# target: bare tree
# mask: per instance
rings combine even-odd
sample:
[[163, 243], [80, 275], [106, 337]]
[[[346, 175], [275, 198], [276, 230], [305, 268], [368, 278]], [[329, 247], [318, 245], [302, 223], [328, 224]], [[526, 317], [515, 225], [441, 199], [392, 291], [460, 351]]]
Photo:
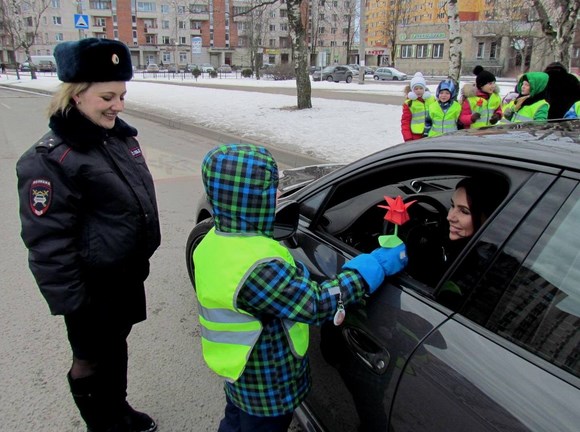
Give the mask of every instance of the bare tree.
[[575, 33], [580, 5], [580, 1], [576, 0], [531, 0], [538, 14], [541, 27], [544, 34], [549, 38], [555, 60], [569, 67], [571, 60], [571, 50]]
[[307, 0], [287, 0], [288, 19], [292, 41], [294, 69], [296, 74], [297, 92], [297, 108], [300, 109], [312, 108], [311, 95], [311, 84], [308, 72], [307, 30], [306, 26], [307, 18]]
[[385, 36], [386, 43], [390, 50], [389, 57], [390, 66], [395, 66], [395, 60], [397, 40], [397, 32], [398, 26], [408, 24], [409, 14], [411, 9], [409, 0], [390, 0], [387, 12], [386, 10], [387, 15], [384, 23], [384, 27], [382, 30]]
[[[48, 0], [0, 0], [0, 19], [3, 23], [4, 29], [10, 41], [14, 56], [18, 49], [22, 48], [25, 52], [27, 61], [31, 64], [31, 78], [36, 80], [36, 71], [32, 64], [30, 50], [35, 45], [42, 16], [50, 4]], [[18, 66], [16, 70], [18, 79], [19, 77]]]

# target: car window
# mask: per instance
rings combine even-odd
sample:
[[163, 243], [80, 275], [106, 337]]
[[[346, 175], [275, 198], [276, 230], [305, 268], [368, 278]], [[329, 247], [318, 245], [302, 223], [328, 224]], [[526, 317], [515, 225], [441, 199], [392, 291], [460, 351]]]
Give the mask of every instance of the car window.
[[[406, 241], [409, 264], [404, 272], [419, 282], [434, 288], [449, 265], [446, 254], [445, 243], [449, 236], [449, 225], [447, 221], [447, 213], [456, 184], [467, 175], [474, 174], [474, 170], [458, 172], [459, 167], [437, 167], [433, 165], [423, 165], [411, 162], [412, 167], [404, 163], [399, 169], [392, 168], [387, 171], [379, 169], [369, 170], [363, 175], [344, 182], [334, 189], [329, 195], [325, 195], [324, 209], [316, 217], [312, 217], [313, 229], [337, 243], [340, 247], [353, 255], [370, 252], [379, 246], [378, 240], [379, 236], [394, 233], [394, 225], [385, 221], [386, 210], [377, 206], [386, 205], [385, 196], [393, 198], [399, 196], [407, 201], [418, 200], [407, 209], [411, 218], [408, 222], [397, 229], [399, 237]], [[507, 195], [507, 181], [488, 171], [490, 184], [497, 184], [498, 194]], [[308, 206], [309, 214], [313, 213], [314, 206], [322, 201], [312, 199], [312, 205]]]
[[[578, 332], [580, 321], [580, 233], [577, 228], [580, 224], [580, 187], [576, 188], [545, 229], [541, 213], [548, 212], [553, 203], [529, 216], [519, 230], [506, 245], [503, 252], [486, 273], [486, 276], [474, 291], [461, 313], [502, 337], [526, 349], [560, 368], [580, 377], [580, 366], [578, 346]], [[525, 245], [531, 238], [534, 242], [529, 248]], [[534, 235], [534, 228], [543, 230]], [[529, 253], [522, 257], [522, 250]]]

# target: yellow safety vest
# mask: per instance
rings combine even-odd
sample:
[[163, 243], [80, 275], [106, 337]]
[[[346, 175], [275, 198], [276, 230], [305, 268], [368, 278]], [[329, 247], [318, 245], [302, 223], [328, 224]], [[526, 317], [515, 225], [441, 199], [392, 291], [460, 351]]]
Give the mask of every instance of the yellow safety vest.
[[440, 103], [432, 103], [428, 108], [430, 117], [432, 122], [432, 126], [428, 135], [429, 137], [442, 135], [442, 134], [458, 130], [457, 126], [457, 122], [460, 116], [462, 107], [457, 101], [453, 101], [445, 113], [439, 104]]
[[[530, 105], [526, 105], [520, 108], [520, 110], [514, 112], [510, 122], [514, 123], [519, 122], [526, 122], [533, 121], [537, 111], [544, 105], [549, 105], [546, 100], [542, 99]], [[513, 109], [515, 106], [514, 100], [508, 105], [507, 109]]]
[[[289, 251], [275, 240], [259, 235], [237, 235], [216, 233], [213, 227], [196, 248], [193, 255], [195, 266], [195, 282], [199, 308], [199, 319], [202, 329], [202, 353], [207, 364], [214, 372], [232, 382], [237, 380], [242, 375], [253, 348], [259, 339], [263, 326], [259, 319], [236, 307], [238, 293], [249, 275], [258, 264], [275, 259], [282, 260], [294, 265], [294, 261]], [[282, 322], [293, 354], [298, 358], [302, 358], [306, 353], [309, 341], [309, 325], [283, 319]], [[227, 263], [220, 267], [218, 263]]]
[[412, 115], [410, 126], [411, 132], [414, 134], [423, 134], [425, 127], [426, 111], [429, 105], [430, 105], [436, 100], [432, 95], [423, 102], [417, 99], [413, 100], [409, 99], [406, 102]]
[[[489, 121], [491, 117], [497, 109], [501, 106], [501, 101], [500, 97], [496, 93], [492, 93], [488, 99], [478, 96], [472, 96], [468, 98], [472, 114], [475, 113], [480, 113], [481, 117], [475, 122], [470, 125], [470, 128], [479, 128], [490, 125]], [[481, 99], [481, 105], [477, 105]]]

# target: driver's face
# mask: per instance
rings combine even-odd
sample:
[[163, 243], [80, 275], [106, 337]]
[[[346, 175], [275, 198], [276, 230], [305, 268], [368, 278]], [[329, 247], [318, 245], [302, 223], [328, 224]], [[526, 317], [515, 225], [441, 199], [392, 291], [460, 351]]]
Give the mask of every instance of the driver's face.
[[474, 232], [474, 226], [471, 211], [468, 204], [466, 192], [464, 188], [458, 188], [454, 193], [452, 197], [451, 204], [448, 214], [447, 219], [450, 225], [449, 230], [449, 238], [451, 241], [472, 236]]

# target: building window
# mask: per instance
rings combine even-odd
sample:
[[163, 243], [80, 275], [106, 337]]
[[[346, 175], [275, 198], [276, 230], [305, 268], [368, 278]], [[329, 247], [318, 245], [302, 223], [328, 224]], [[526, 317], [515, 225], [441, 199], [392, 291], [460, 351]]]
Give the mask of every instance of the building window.
[[54, 25], [62, 25], [62, 18], [59, 16], [53, 16], [52, 19]]
[[418, 46], [417, 44], [416, 57], [417, 58], [426, 58], [427, 56], [427, 44], [419, 44]]
[[284, 23], [281, 23], [280, 26], [280, 31], [288, 31], [288, 24]]
[[26, 26], [31, 27], [34, 25], [34, 22], [32, 17], [26, 17], [24, 20]]
[[102, 17], [95, 17], [94, 24], [97, 27], [105, 27], [106, 25], [106, 19]]
[[51, 0], [51, 8], [55, 9], [59, 9], [60, 7], [60, 0]]
[[187, 52], [179, 52], [179, 62], [182, 63], [186, 63], [187, 61]]
[[318, 32], [320, 34], [324, 34], [325, 32], [325, 28], [323, 27], [319, 27]]
[[401, 45], [401, 58], [411, 58], [412, 56], [413, 50], [413, 46], [411, 45]]
[[64, 38], [63, 33], [56, 33], [55, 36], [55, 40], [61, 42], [59, 41], [64, 41]]
[[491, 42], [490, 49], [490, 59], [496, 59], [497, 53], [497, 42]]
[[177, 8], [177, 13], [180, 15], [182, 15], [186, 13], [186, 7], [182, 5], [178, 5]]
[[485, 43], [483, 42], [479, 42], [477, 47], [477, 51], [476, 58], [481, 59], [483, 58], [484, 54], [485, 47]]
[[156, 6], [154, 2], [137, 2], [137, 11], [142, 12], [155, 12], [156, 8], [154, 7]]
[[133, 39], [137, 39], [137, 32], [138, 31], [134, 30], [133, 29], [132, 34]]
[[330, 46], [332, 47], [336, 47], [337, 45], [336, 46], [336, 41], [330, 41]]
[[178, 28], [181, 29], [186, 29], [186, 22], [184, 21], [178, 21]]
[[276, 30], [276, 25], [274, 24], [270, 24], [269, 27], [270, 32], [275, 32]]
[[280, 17], [283, 18], [287, 18], [288, 14], [287, 16], [287, 10], [280, 10]]
[[171, 53], [167, 52], [164, 52], [162, 55], [162, 62], [166, 64], [171, 63]]
[[168, 36], [162, 36], [162, 44], [165, 45], [169, 45], [170, 43], [170, 37]]
[[276, 45], [276, 40], [274, 39], [269, 39], [269, 47], [275, 47]]
[[180, 36], [179, 39], [179, 44], [182, 45], [186, 45], [187, 43], [187, 37], [183, 36]]
[[437, 59], [443, 58], [443, 52], [444, 44], [433, 44], [433, 58], [439, 58]]
[[322, 40], [318, 40], [318, 46], [323, 47], [324, 45], [324, 41]]
[[[202, 22], [200, 21], [190, 21], [190, 28], [192, 29], [201, 30], [202, 26]], [[238, 24], [240, 24], [239, 22]]]
[[152, 45], [156, 43], [155, 36], [156, 35], [146, 35], [145, 38], [145, 43], [148, 44]]
[[109, 1], [90, 1], [89, 4], [90, 9], [107, 10], [109, 10], [111, 5]]
[[160, 4], [161, 12], [161, 13], [166, 14], [170, 13], [169, 12], [169, 5], [166, 5], [162, 4], [161, 6]]
[[169, 29], [169, 21], [167, 20], [162, 20], [162, 29]]

